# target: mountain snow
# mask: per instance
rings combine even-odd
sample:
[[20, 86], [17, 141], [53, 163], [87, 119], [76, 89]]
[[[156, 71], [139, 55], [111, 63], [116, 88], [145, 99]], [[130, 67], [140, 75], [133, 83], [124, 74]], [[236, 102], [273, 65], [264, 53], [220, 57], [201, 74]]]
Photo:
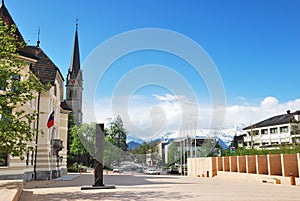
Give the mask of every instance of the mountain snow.
[[[176, 139], [177, 138], [190, 136], [191, 137], [200, 137], [217, 138], [223, 142], [226, 146], [229, 146], [235, 135], [238, 136], [244, 133], [242, 129], [246, 126], [243, 125], [238, 125], [240, 126], [234, 126], [221, 129], [201, 129], [185, 131], [178, 132], [170, 131], [164, 134], [160, 137], [156, 139], [153, 139], [153, 141], [163, 140], [168, 141], [172, 139]], [[131, 136], [130, 137], [130, 133], [127, 137], [127, 142], [133, 141], [141, 144], [145, 141], [140, 138]]]

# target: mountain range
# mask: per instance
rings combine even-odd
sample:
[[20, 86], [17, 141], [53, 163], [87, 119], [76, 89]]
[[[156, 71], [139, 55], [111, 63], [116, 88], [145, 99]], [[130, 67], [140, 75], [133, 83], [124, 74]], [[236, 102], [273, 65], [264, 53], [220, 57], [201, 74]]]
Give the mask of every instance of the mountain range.
[[[218, 142], [220, 146], [224, 149], [227, 149], [229, 145], [230, 145], [232, 140], [235, 135], [238, 136], [242, 134], [243, 134], [243, 132], [242, 128], [246, 126], [242, 125], [238, 125], [240, 126], [234, 126], [222, 129], [198, 129], [196, 132], [196, 137], [206, 138], [207, 137], [211, 137], [218, 138]], [[130, 134], [127, 137], [127, 141], [128, 149], [132, 149], [137, 148], [144, 142], [144, 140], [138, 137], [132, 136], [131, 137]], [[163, 140], [169, 142], [179, 137], [184, 137], [177, 132], [168, 132], [163, 135], [151, 141], [159, 141]]]

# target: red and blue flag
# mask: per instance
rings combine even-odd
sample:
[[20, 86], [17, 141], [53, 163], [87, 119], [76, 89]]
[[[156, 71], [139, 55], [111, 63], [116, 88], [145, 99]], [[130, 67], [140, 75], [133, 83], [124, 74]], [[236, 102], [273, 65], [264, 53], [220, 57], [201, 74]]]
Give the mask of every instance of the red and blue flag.
[[50, 115], [47, 123], [47, 127], [50, 128], [54, 125], [54, 110]]

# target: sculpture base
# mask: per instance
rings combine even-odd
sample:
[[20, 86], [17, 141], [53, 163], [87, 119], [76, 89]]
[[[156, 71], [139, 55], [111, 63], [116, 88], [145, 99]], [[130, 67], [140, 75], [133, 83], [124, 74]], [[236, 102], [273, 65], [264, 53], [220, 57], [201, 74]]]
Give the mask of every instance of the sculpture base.
[[105, 189], [114, 189], [117, 187], [113, 186], [108, 186], [102, 185], [104, 186], [97, 186], [93, 185], [91, 186], [83, 186], [82, 185], [81, 190], [90, 190]]

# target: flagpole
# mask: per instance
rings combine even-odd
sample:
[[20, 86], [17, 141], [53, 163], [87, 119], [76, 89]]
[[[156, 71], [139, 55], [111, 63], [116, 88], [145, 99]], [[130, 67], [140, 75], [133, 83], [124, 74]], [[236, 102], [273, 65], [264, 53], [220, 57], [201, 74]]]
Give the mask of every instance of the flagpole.
[[38, 94], [38, 99], [37, 114], [37, 119], [36, 123], [37, 121], [36, 132], [35, 147], [34, 163], [34, 180], [37, 180], [37, 155], [38, 141], [39, 125], [39, 121], [40, 105], [40, 91]]

